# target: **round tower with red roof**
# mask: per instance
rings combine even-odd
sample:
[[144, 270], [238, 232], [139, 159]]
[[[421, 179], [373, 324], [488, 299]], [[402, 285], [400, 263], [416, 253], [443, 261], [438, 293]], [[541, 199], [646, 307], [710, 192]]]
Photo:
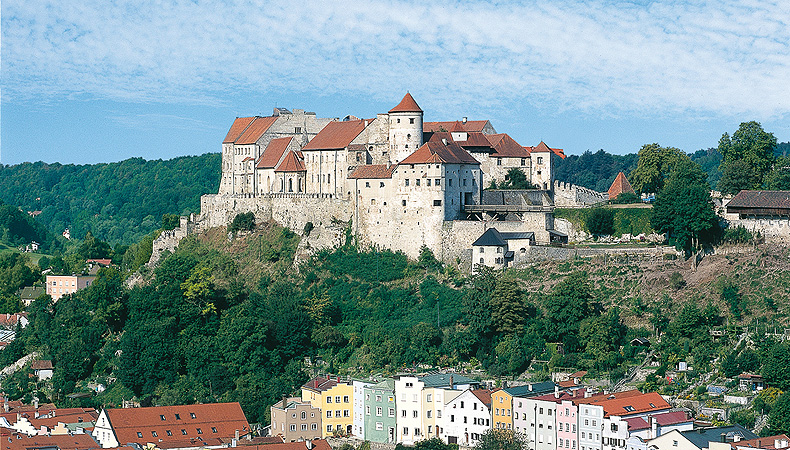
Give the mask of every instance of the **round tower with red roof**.
[[403, 160], [417, 149], [423, 144], [423, 112], [408, 91], [399, 104], [389, 111], [389, 137], [390, 161], [397, 163]]

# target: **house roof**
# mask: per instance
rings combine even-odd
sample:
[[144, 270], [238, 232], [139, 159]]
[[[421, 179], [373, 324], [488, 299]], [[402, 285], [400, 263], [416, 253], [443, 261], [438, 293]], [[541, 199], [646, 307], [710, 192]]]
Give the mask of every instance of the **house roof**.
[[299, 159], [295, 153], [294, 151], [288, 152], [283, 160], [275, 170], [275, 172], [305, 172], [306, 170], [305, 166], [302, 160]]
[[365, 128], [372, 120], [361, 120], [339, 121], [334, 121], [329, 123], [309, 142], [303, 147], [303, 151], [311, 150], [340, 149], [346, 148]]
[[[300, 441], [280, 443], [273, 443], [261, 445], [245, 445], [245, 440], [241, 440], [237, 443], [239, 447], [243, 447], [247, 450], [308, 450], [311, 448], [307, 446], [307, 441]], [[308, 442], [312, 445], [312, 450], [331, 450], [331, 448], [325, 439], [316, 439]]]
[[31, 368], [35, 370], [38, 370], [53, 369], [52, 361], [50, 360], [35, 360], [31, 362]]
[[330, 389], [338, 385], [339, 381], [335, 378], [329, 378], [318, 376], [305, 383], [302, 387], [303, 388], [319, 392], [325, 391]]
[[61, 450], [82, 450], [101, 449], [101, 446], [92, 438], [90, 434], [56, 435], [49, 436], [45, 435], [28, 436], [21, 433], [11, 432], [4, 430], [3, 435], [10, 438], [0, 440], [2, 444], [1, 450], [27, 450], [53, 448]]
[[488, 152], [493, 152], [494, 150], [492, 145], [487, 136], [481, 132], [466, 132], [466, 140], [455, 140], [452, 136], [452, 132], [447, 131], [447, 132], [432, 132], [428, 141], [442, 141], [442, 139], [455, 142], [465, 149], [475, 149], [475, 151], [479, 151], [483, 149]]
[[275, 138], [271, 140], [262, 154], [259, 158], [256, 164], [256, 168], [261, 169], [267, 169], [276, 167], [277, 163], [281, 160], [283, 155], [292, 141], [293, 137]]
[[730, 426], [716, 427], [685, 431], [681, 431], [680, 434], [687, 439], [698, 448], [708, 448], [710, 442], [719, 442], [723, 433], [727, 442], [732, 442], [737, 435], [741, 440], [746, 439], [750, 440], [758, 438], [758, 436], [745, 428], [737, 424]]
[[408, 91], [403, 98], [400, 103], [390, 110], [389, 113], [400, 112], [423, 112], [411, 95]]
[[479, 165], [479, 162], [458, 144], [448, 140], [446, 144], [443, 142], [427, 142], [414, 152], [399, 163], [402, 164], [420, 164], [433, 163], [456, 164], [470, 164]]
[[606, 417], [613, 415], [619, 416], [632, 415], [648, 412], [665, 410], [672, 408], [657, 392], [653, 392], [635, 396], [622, 398], [618, 398], [598, 403], [603, 407], [605, 416]]
[[23, 299], [34, 299], [41, 295], [45, 293], [45, 288], [38, 286], [27, 286], [22, 288], [19, 292], [20, 297]]
[[[429, 132], [450, 131], [457, 121], [439, 121], [435, 122], [423, 122], [423, 132]], [[461, 122], [465, 131], [470, 132], [482, 132], [487, 125], [491, 123], [487, 120], [474, 120], [472, 121]]]
[[501, 134], [487, 135], [486, 136], [494, 150], [494, 152], [490, 157], [509, 157], [524, 158], [529, 157], [529, 152], [524, 147], [519, 144], [508, 135], [504, 133], [499, 133]]
[[628, 431], [631, 432], [650, 428], [650, 426], [644, 418], [640, 417], [633, 417], [631, 418], [622, 419], [628, 424]]
[[491, 395], [492, 391], [487, 389], [477, 389], [470, 392], [481, 401], [485, 405], [490, 408], [492, 402], [491, 399]]
[[223, 143], [233, 143], [244, 131], [255, 118], [256, 117], [243, 117], [241, 118], [236, 118], [233, 123], [224, 140], [223, 139]]
[[613, 393], [605, 393], [589, 396], [591, 397], [575, 399], [573, 400], [574, 404], [599, 404], [599, 403], [616, 399], [620, 399], [638, 396], [643, 395], [639, 390], [634, 389], [626, 391]]
[[530, 240], [534, 238], [534, 232], [500, 232], [501, 237], [505, 240], [515, 240], [528, 239]]
[[359, 166], [347, 177], [351, 179], [387, 179], [392, 178], [392, 174], [397, 166], [393, 164], [389, 166], [385, 164], [374, 164], [368, 165]]
[[[136, 408], [104, 409], [119, 443], [123, 445], [134, 442], [143, 443], [152, 441], [152, 432], [156, 432], [159, 446], [171, 441], [181, 441], [200, 438], [204, 440], [234, 437], [237, 430], [242, 436], [250, 432], [250, 426], [238, 402], [227, 403], [205, 404]], [[171, 431], [172, 436], [167, 436], [167, 430]], [[138, 433], [142, 433], [142, 438], [138, 437]], [[214, 433], [212, 427], [218, 431]], [[181, 430], [187, 431], [185, 435]]]
[[739, 375], [738, 376], [739, 379], [746, 379], [763, 380], [762, 376], [758, 374], [743, 373]]
[[783, 210], [790, 210], [790, 191], [767, 191], [741, 190], [727, 205], [727, 209], [760, 209]]
[[517, 386], [505, 388], [504, 391], [514, 397], [529, 397], [541, 395], [549, 392], [553, 392], [555, 388], [555, 383], [550, 381], [534, 383], [521, 386]]
[[[27, 317], [27, 313], [23, 312], [24, 313], [4, 314], [0, 314], [0, 326], [3, 327], [10, 328], [14, 327], [19, 323], [20, 319]], [[24, 293], [22, 293], [22, 298], [30, 298], [24, 296]], [[43, 288], [36, 288], [41, 290], [43, 294]], [[29, 287], [24, 288], [27, 289], [34, 289]]]
[[473, 246], [504, 246], [505, 242], [501, 234], [496, 228], [490, 228], [484, 232], [477, 240], [472, 243]]
[[537, 146], [531, 147], [524, 147], [529, 152], [550, 152], [555, 154], [563, 159], [567, 156], [565, 155], [563, 149], [555, 148], [548, 147], [542, 140]]
[[[778, 450], [782, 448], [788, 448], [785, 446], [781, 446], [782, 440], [786, 445], [790, 439], [786, 434], [778, 434], [780, 435], [769, 436], [729, 443], [733, 449], [740, 448], [751, 448], [769, 450]], [[776, 447], [777, 441], [780, 443], [780, 447]]]
[[253, 121], [235, 141], [234, 143], [238, 145], [247, 145], [256, 143], [265, 132], [274, 124], [278, 117], [255, 117]]
[[87, 258], [86, 263], [93, 263], [104, 266], [109, 266], [112, 264], [112, 260], [107, 258], [104, 259], [88, 259]]
[[460, 385], [469, 385], [467, 384], [475, 385], [479, 384], [479, 382], [463, 375], [450, 373], [433, 373], [420, 376], [417, 378], [424, 383], [424, 388], [450, 387], [450, 380], [452, 377], [453, 386]]
[[667, 413], [656, 414], [652, 416], [656, 423], [661, 426], [665, 426], [677, 424], [691, 421], [694, 419], [690, 419], [684, 411], [672, 411]]
[[626, 193], [630, 193], [635, 194], [634, 190], [629, 182], [623, 172], [619, 172], [609, 189], [608, 192], [610, 199], [615, 199], [621, 194]]

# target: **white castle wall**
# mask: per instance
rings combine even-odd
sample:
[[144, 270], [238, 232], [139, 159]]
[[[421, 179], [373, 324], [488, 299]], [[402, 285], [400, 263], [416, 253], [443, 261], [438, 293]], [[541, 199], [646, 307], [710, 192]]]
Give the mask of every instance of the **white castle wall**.
[[731, 228], [742, 226], [752, 233], [759, 232], [764, 238], [766, 243], [782, 244], [786, 244], [790, 243], [790, 218], [773, 218], [769, 219], [765, 218], [754, 219], [750, 218], [738, 219], [736, 214], [728, 214], [727, 222]]
[[599, 192], [569, 183], [554, 180], [554, 206], [571, 208], [578, 207], [585, 207], [606, 201], [608, 201], [608, 194]]

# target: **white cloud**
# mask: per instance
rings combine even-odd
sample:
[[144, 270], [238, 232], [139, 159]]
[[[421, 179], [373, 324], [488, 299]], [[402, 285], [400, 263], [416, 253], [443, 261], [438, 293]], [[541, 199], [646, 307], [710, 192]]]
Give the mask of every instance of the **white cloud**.
[[249, 90], [259, 93], [290, 91], [311, 94], [353, 93], [381, 100], [398, 100], [406, 88], [419, 93], [419, 101], [452, 113], [525, 101], [536, 106], [601, 115], [698, 113], [723, 116], [749, 114], [764, 118], [788, 115], [790, 106], [790, 7], [787, 2], [650, 2], [646, 5], [599, 1], [555, 4], [497, 5], [479, 2], [428, 4], [421, 2], [266, 2], [259, 0], [225, 2], [196, 1], [84, 0], [79, 2], [12, 0], [2, 2], [2, 82], [4, 102], [85, 94], [116, 100], [221, 103], [225, 93]]

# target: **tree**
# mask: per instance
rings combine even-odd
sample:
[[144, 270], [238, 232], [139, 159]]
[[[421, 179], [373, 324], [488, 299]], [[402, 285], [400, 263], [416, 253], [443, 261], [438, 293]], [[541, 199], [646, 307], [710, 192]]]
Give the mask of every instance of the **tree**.
[[659, 191], [663, 188], [665, 180], [678, 162], [691, 159], [685, 153], [678, 149], [673, 147], [661, 147], [658, 143], [643, 145], [638, 154], [638, 161], [636, 169], [632, 171], [628, 178], [636, 192], [641, 193], [654, 193]]
[[736, 194], [742, 190], [759, 188], [761, 183], [760, 174], [746, 160], [740, 159], [740, 160], [725, 161], [721, 165], [722, 176], [717, 186], [720, 191], [725, 194]]
[[525, 435], [511, 430], [492, 428], [481, 435], [477, 443], [474, 447], [475, 450], [524, 450], [528, 448], [528, 441]]
[[585, 272], [574, 272], [556, 285], [551, 293], [547, 297], [543, 304], [545, 311], [545, 339], [551, 342], [563, 342], [568, 352], [572, 352], [579, 346], [578, 337], [579, 328], [582, 321], [594, 313], [592, 286]]
[[768, 189], [775, 190], [790, 190], [790, 156], [780, 156], [776, 161], [771, 171], [765, 176], [765, 184]]
[[415, 443], [414, 448], [417, 450], [458, 450], [458, 444], [445, 444], [440, 438], [435, 437], [430, 439], [419, 441]]
[[688, 160], [681, 160], [671, 173], [665, 187], [658, 192], [651, 216], [651, 224], [654, 229], [662, 233], [666, 233], [675, 240], [676, 247], [690, 252], [700, 240], [707, 240], [712, 238], [712, 232], [718, 222], [710, 196], [710, 189], [706, 180], [707, 176], [701, 169], [699, 165]]
[[584, 222], [589, 232], [595, 236], [612, 235], [614, 232], [614, 211], [609, 208], [593, 208]]
[[254, 213], [250, 212], [240, 213], [236, 215], [228, 228], [228, 232], [233, 233], [240, 231], [249, 231], [255, 229], [255, 218]]
[[719, 142], [718, 150], [723, 156], [723, 165], [735, 161], [742, 160], [756, 171], [758, 180], [757, 185], [761, 185], [766, 174], [770, 171], [775, 159], [774, 150], [777, 145], [777, 140], [773, 134], [764, 131], [760, 123], [753, 121], [741, 123], [737, 131], [731, 137], [725, 132]]
[[790, 373], [787, 369], [790, 365], [790, 343], [782, 342], [773, 345], [764, 357], [762, 374], [768, 384], [773, 387], [786, 391], [790, 390]]
[[491, 322], [497, 331], [504, 334], [514, 334], [520, 330], [526, 318], [526, 308], [522, 294], [516, 281], [509, 278], [502, 277], [497, 280], [495, 288], [491, 295], [490, 305], [491, 309]]
[[520, 168], [512, 167], [508, 171], [503, 182], [499, 184], [499, 189], [513, 189], [517, 190], [532, 189], [536, 188], [527, 178], [525, 173]]
[[776, 400], [769, 416], [769, 425], [772, 433], [778, 434], [783, 433], [790, 433], [790, 392], [785, 392]]

